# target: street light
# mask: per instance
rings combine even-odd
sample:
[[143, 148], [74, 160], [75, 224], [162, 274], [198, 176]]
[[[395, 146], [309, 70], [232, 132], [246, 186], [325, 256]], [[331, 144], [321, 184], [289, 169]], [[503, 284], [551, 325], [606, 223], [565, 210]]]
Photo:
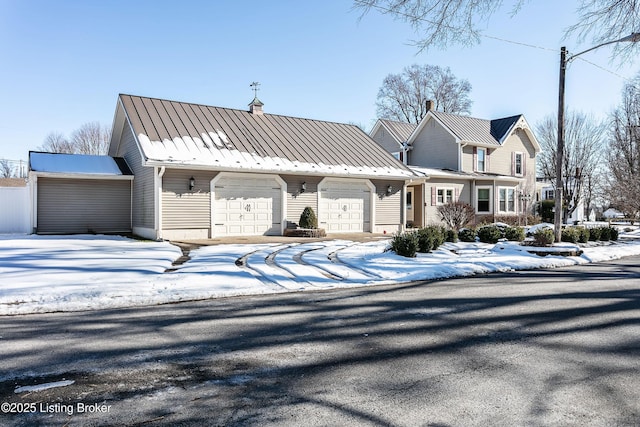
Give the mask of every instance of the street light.
[[555, 200], [554, 224], [555, 238], [556, 242], [561, 242], [561, 231], [563, 211], [562, 207], [563, 191], [563, 183], [562, 172], [564, 149], [564, 103], [565, 81], [566, 65], [575, 58], [583, 54], [607, 45], [622, 42], [636, 42], [640, 41], [640, 33], [636, 32], [620, 39], [603, 43], [573, 55], [569, 56], [566, 47], [562, 47], [560, 53], [559, 91], [558, 106], [558, 131], [556, 161], [556, 177]]

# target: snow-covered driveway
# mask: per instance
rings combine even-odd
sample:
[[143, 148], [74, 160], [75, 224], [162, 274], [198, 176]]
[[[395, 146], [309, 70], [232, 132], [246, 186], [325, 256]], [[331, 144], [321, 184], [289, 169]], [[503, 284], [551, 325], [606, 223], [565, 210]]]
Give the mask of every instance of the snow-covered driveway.
[[446, 244], [432, 254], [421, 254], [411, 260], [386, 251], [388, 240], [360, 243], [343, 240], [282, 244], [231, 244], [203, 247], [190, 252], [191, 259], [173, 271], [172, 263], [182, 255], [181, 250], [167, 242], [138, 241], [115, 236], [31, 236], [0, 236], [0, 314], [20, 314], [44, 312], [85, 310], [155, 304], [220, 297], [399, 283], [500, 271], [553, 267], [598, 261], [640, 254], [640, 243], [636, 240], [602, 246], [586, 247], [581, 257], [539, 256], [528, 253], [521, 246], [511, 243], [492, 245], [477, 243]]

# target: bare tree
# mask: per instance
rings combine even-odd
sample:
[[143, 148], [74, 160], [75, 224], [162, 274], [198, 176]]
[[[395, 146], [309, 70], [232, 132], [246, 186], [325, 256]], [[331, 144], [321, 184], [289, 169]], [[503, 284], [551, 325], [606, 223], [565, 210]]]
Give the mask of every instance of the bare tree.
[[15, 169], [12, 165], [10, 160], [6, 159], [0, 159], [0, 178], [11, 178], [15, 176]]
[[45, 139], [44, 143], [39, 148], [39, 150], [57, 153], [79, 154], [102, 155], [107, 154], [111, 135], [111, 131], [109, 127], [101, 126], [99, 122], [89, 122], [84, 124], [73, 132], [70, 140], [60, 133], [54, 132], [50, 133]]
[[58, 153], [74, 153], [73, 148], [70, 142], [65, 138], [63, 134], [56, 132], [52, 132], [47, 135], [42, 145], [38, 149], [42, 151]]
[[461, 228], [474, 221], [475, 215], [475, 209], [470, 205], [459, 201], [454, 202], [450, 202], [446, 204], [438, 206], [438, 214], [443, 222], [452, 230], [460, 230]]
[[[590, 182], [595, 182], [598, 173], [601, 168], [603, 159], [603, 141], [605, 137], [605, 126], [592, 117], [578, 112], [569, 112], [565, 118], [565, 143], [563, 159], [563, 217], [563, 221], [577, 209], [580, 201], [585, 201], [585, 187]], [[553, 116], [548, 116], [536, 126], [536, 134], [540, 142], [542, 152], [536, 160], [541, 173], [546, 179], [555, 180], [555, 175], [557, 148], [557, 118]]]
[[635, 218], [640, 215], [640, 87], [640, 73], [635, 80], [624, 86], [622, 103], [611, 115], [612, 126], [610, 130], [607, 160], [610, 173], [609, 177], [608, 194], [612, 205], [629, 217]]
[[[411, 25], [420, 38], [413, 43], [421, 50], [436, 46], [445, 48], [451, 45], [469, 45], [478, 44], [489, 19], [507, 3], [511, 6], [511, 16], [526, 8], [527, 0], [512, 0], [508, 3], [503, 0], [353, 0], [354, 8], [362, 11], [362, 15], [373, 10], [385, 14], [389, 14]], [[576, 34], [582, 39], [589, 39], [595, 44], [618, 39], [639, 30], [637, 24], [640, 20], [640, 8], [637, 0], [579, 0], [577, 10], [576, 24], [567, 23], [567, 35]], [[621, 60], [631, 58], [640, 48], [637, 43], [615, 46]]]
[[[566, 34], [569, 35], [576, 34], [580, 42], [589, 39], [594, 45], [620, 39], [638, 31], [638, 22], [640, 22], [640, 5], [637, 0], [580, 0], [578, 22], [568, 28]], [[640, 50], [639, 43], [616, 43], [613, 47], [612, 57], [618, 57], [621, 63], [631, 58]]]
[[72, 133], [71, 138], [71, 143], [74, 148], [74, 152], [79, 154], [102, 155], [107, 154], [111, 133], [110, 129], [101, 126], [99, 122], [90, 122], [84, 124]]
[[468, 98], [472, 87], [467, 80], [461, 80], [456, 78], [448, 67], [444, 68], [438, 66], [414, 64], [405, 68], [401, 74], [389, 74], [384, 80], [382, 86], [379, 90], [376, 102], [378, 117], [418, 124], [428, 112], [427, 101], [434, 101], [436, 110], [441, 111], [460, 114], [469, 114], [472, 101]]

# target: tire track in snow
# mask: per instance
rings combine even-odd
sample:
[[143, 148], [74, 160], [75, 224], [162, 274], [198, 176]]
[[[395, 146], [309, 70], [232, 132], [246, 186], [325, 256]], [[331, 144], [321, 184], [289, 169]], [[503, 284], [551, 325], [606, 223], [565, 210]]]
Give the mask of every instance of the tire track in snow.
[[291, 244], [285, 244], [272, 247], [265, 249], [261, 249], [251, 252], [240, 258], [236, 261], [236, 265], [249, 269], [255, 273], [256, 277], [265, 283], [270, 282], [288, 290], [300, 290], [305, 288], [301, 284], [296, 281], [294, 276], [284, 269], [280, 267], [273, 261], [278, 252], [282, 251], [292, 246]]

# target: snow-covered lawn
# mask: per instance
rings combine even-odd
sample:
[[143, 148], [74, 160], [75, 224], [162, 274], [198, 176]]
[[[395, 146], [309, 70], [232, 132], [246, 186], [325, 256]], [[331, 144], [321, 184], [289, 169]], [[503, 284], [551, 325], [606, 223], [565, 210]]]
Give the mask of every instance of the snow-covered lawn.
[[166, 272], [181, 254], [180, 248], [165, 242], [138, 241], [116, 236], [0, 236], [0, 315], [126, 307], [219, 297], [399, 283], [500, 271], [546, 268], [601, 261], [640, 254], [640, 239], [622, 235], [621, 242], [583, 246], [584, 254], [578, 257], [549, 256], [541, 257], [527, 252], [525, 247], [507, 241], [493, 245], [478, 243], [447, 243], [432, 254], [420, 254], [415, 258], [405, 258], [386, 251], [388, 240], [360, 243], [342, 240], [309, 243], [209, 246], [192, 251], [190, 260], [174, 271]]

